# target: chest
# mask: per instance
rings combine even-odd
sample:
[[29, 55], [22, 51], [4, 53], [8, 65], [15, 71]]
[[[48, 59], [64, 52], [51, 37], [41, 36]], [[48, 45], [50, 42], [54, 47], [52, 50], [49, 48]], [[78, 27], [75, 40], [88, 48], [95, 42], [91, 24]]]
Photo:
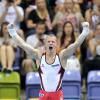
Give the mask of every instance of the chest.
[[[54, 61], [51, 59], [51, 64], [48, 64], [48, 62], [46, 61], [45, 57], [44, 57], [41, 59], [40, 67], [43, 73], [44, 72], [44, 73], [52, 73], [53, 74], [53, 73], [58, 73], [61, 67], [61, 65], [60, 62], [57, 56], [55, 57]], [[50, 63], [50, 60], [49, 63]], [[49, 59], [48, 59], [49, 60]], [[52, 62], [53, 61], [53, 62]]]

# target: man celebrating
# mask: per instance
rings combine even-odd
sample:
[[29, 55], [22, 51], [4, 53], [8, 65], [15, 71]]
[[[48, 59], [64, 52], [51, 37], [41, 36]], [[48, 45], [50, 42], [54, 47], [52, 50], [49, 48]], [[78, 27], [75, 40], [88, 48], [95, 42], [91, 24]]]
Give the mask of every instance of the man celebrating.
[[78, 47], [82, 44], [85, 39], [89, 34], [89, 23], [87, 22], [83, 22], [82, 27], [83, 25], [83, 30], [81, 34], [75, 42], [75, 43], [72, 44], [67, 48], [63, 50], [59, 53], [59, 56], [56, 51], [57, 47], [57, 38], [53, 35], [48, 35], [46, 39], [45, 40], [45, 54], [42, 54], [39, 50], [32, 47], [26, 43], [25, 43], [23, 39], [21, 39], [14, 28], [14, 26], [12, 25], [8, 25], [8, 30], [10, 35], [16, 42], [19, 46], [29, 54], [33, 56], [35, 59], [37, 64], [38, 70], [40, 76], [41, 82], [41, 89], [39, 95], [40, 93], [39, 98], [39, 100], [63, 100], [63, 93], [61, 89], [62, 78], [64, 73], [65, 67], [66, 62], [68, 57], [72, 55]]

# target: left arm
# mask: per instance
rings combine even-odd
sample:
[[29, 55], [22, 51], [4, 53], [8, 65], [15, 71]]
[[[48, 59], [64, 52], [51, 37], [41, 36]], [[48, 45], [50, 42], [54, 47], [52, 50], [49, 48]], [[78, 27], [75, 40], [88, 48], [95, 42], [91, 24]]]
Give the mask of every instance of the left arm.
[[60, 52], [60, 58], [62, 63], [62, 60], [65, 60], [63, 59], [67, 60], [67, 58], [73, 54], [76, 50], [79, 46], [80, 47], [83, 42], [88, 35], [89, 33], [89, 23], [88, 22], [84, 22], [83, 25], [83, 30], [81, 34], [75, 42], [69, 46], [67, 46], [69, 47], [65, 49]]

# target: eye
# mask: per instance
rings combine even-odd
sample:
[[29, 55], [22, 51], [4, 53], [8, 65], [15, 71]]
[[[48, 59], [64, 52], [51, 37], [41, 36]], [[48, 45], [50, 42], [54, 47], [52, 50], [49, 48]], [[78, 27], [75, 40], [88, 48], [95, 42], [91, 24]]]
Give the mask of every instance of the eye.
[[50, 41], [47, 42], [50, 43]]
[[55, 41], [52, 41], [52, 43], [55, 43]]

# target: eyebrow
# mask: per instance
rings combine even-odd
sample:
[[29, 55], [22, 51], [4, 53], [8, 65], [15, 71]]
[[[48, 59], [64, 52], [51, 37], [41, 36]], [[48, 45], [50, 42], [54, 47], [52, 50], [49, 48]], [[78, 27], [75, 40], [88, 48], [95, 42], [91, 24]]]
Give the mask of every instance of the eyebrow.
[[50, 41], [52, 40], [48, 40], [48, 42], [56, 42], [54, 40]]

